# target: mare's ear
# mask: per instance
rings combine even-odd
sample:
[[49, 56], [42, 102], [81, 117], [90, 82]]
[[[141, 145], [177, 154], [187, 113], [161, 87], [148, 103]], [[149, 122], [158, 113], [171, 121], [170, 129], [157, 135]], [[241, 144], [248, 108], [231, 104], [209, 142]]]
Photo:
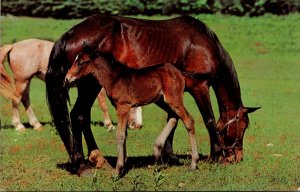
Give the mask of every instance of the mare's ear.
[[89, 54], [93, 52], [93, 50], [89, 44], [88, 42], [84, 41], [82, 43], [83, 51], [88, 54]]
[[93, 50], [91, 54], [90, 52], [89, 58], [90, 56], [90, 59], [94, 60], [95, 59], [99, 56], [99, 53], [97, 51]]
[[246, 113], [250, 113], [254, 112], [262, 107], [244, 107], [244, 112]]

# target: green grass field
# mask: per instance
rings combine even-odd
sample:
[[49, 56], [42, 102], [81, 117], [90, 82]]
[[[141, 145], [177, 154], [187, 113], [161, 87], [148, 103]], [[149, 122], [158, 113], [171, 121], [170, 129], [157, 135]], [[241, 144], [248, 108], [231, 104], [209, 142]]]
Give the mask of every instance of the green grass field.
[[[75, 175], [70, 175], [67, 171], [56, 168], [56, 163], [65, 163], [68, 157], [60, 139], [52, 125], [46, 124], [43, 131], [39, 132], [29, 129], [24, 134], [19, 134], [10, 126], [11, 118], [11, 102], [0, 97], [1, 106], [0, 110], [1, 120], [0, 140], [1, 140], [0, 190], [55, 190], [74, 191], [95, 190], [203, 190], [297, 190], [300, 186], [300, 67], [300, 14], [281, 17], [271, 15], [255, 18], [214, 15], [200, 15], [196, 17], [206, 22], [208, 26], [214, 30], [234, 61], [240, 82], [243, 101], [246, 106], [262, 106], [261, 110], [249, 115], [251, 124], [245, 135], [244, 144], [244, 159], [241, 163], [227, 166], [209, 163], [203, 160], [198, 163], [199, 169], [193, 172], [189, 170], [189, 146], [187, 133], [180, 122], [175, 134], [174, 147], [175, 153], [183, 157], [179, 159], [182, 165], [169, 166], [163, 165], [158, 166], [149, 163], [152, 153], [152, 147], [166, 120], [166, 114], [154, 105], [144, 106], [143, 117], [144, 127], [139, 131], [129, 130], [127, 144], [128, 160], [132, 167], [126, 175], [120, 180], [113, 179], [110, 172], [96, 169], [90, 177], [79, 177]], [[45, 39], [56, 40], [64, 32], [81, 20], [65, 20], [43, 19], [20, 17], [1, 17], [1, 45], [32, 37]], [[45, 122], [51, 121], [46, 102], [44, 83], [34, 78], [31, 87], [31, 99], [33, 107], [40, 121]], [[185, 105], [196, 120], [197, 140], [201, 155], [209, 155], [209, 138], [198, 109], [190, 96], [185, 94]], [[105, 157], [116, 157], [117, 151], [115, 140], [115, 132], [109, 133], [102, 127], [98, 125], [91, 125], [98, 144]], [[92, 121], [102, 121], [102, 114], [96, 102], [92, 109]], [[212, 91], [212, 97], [215, 114], [218, 119], [218, 112], [215, 98]], [[71, 89], [71, 104], [75, 103], [76, 89]], [[28, 122], [24, 109], [20, 106], [23, 122]], [[115, 123], [116, 118], [114, 109], [110, 105], [110, 113]], [[267, 147], [268, 143], [273, 143], [273, 147]]]

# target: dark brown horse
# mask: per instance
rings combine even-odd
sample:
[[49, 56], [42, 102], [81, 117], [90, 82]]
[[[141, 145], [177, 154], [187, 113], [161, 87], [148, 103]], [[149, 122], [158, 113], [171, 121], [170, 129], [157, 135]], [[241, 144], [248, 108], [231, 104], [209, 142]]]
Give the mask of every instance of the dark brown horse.
[[[184, 16], [172, 19], [157, 21], [137, 19], [116, 16], [94, 15], [75, 26], [65, 33], [55, 44], [51, 53], [46, 78], [46, 83], [49, 106], [56, 127], [63, 141], [70, 156], [71, 163], [77, 168], [84, 157], [82, 148], [81, 131], [85, 129], [84, 135], [88, 138], [87, 142], [89, 153], [93, 150], [98, 148], [93, 137], [90, 126], [90, 113], [91, 107], [101, 87], [93, 76], [87, 76], [77, 81], [78, 97], [70, 118], [67, 106], [68, 91], [63, 85], [65, 76], [76, 56], [83, 51], [85, 42], [98, 52], [106, 55], [108, 62], [112, 65], [117, 62], [130, 68], [137, 69], [157, 65], [163, 63], [171, 63], [185, 74], [185, 89], [193, 96], [200, 111], [210, 136], [211, 151], [210, 158], [216, 161], [221, 154], [225, 154], [227, 160], [241, 161], [243, 157], [243, 141], [244, 133], [249, 124], [248, 113], [255, 111], [258, 108], [248, 108], [243, 106], [238, 79], [232, 60], [219, 41], [216, 35], [202, 22], [189, 16]], [[210, 85], [214, 89], [218, 102], [220, 114], [220, 118], [216, 124], [210, 100], [209, 89]], [[172, 152], [173, 131], [166, 143], [166, 152]]]
[[117, 136], [118, 152], [118, 158], [116, 168], [116, 173], [121, 174], [127, 157], [126, 148], [127, 126], [129, 111], [132, 107], [147, 105], [154, 102], [168, 113], [169, 120], [167, 125], [155, 142], [154, 153], [156, 160], [161, 159], [161, 151], [164, 146], [166, 139], [174, 128], [179, 118], [182, 120], [188, 132], [192, 151], [192, 159], [191, 168], [194, 169], [199, 158], [196, 141], [194, 123], [193, 119], [188, 113], [183, 104], [183, 99], [185, 84], [184, 78], [179, 70], [172, 65], [168, 63], [145, 68], [137, 70], [133, 70], [128, 68], [123, 65], [116, 63], [112, 65], [102, 56], [96, 52], [80, 53], [76, 58], [66, 76], [66, 82], [73, 82], [85, 75], [92, 74], [96, 78], [99, 84], [105, 88], [108, 97], [116, 109], [118, 118]]

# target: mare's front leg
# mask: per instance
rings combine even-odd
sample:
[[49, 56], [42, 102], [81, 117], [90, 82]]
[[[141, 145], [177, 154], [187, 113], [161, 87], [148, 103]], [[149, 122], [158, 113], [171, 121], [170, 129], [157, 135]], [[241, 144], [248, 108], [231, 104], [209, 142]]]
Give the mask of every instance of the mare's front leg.
[[125, 162], [127, 157], [126, 148], [127, 127], [128, 117], [128, 113], [130, 109], [131, 106], [129, 105], [117, 105], [117, 109], [118, 123], [116, 136], [118, 149], [118, 157], [116, 167], [116, 174], [121, 175], [124, 169]]
[[82, 78], [77, 81], [78, 95], [76, 102], [71, 112], [72, 133], [73, 135], [73, 150], [71, 153], [72, 162], [75, 164], [77, 170], [83, 161], [84, 157], [82, 145], [82, 130], [87, 144], [88, 150], [89, 155], [93, 154], [93, 157], [89, 159], [95, 162], [100, 154], [98, 148], [91, 130], [90, 124], [91, 118], [91, 108], [100, 90], [100, 86], [96, 80], [92, 76], [88, 76]]
[[198, 107], [201, 113], [206, 127], [209, 133], [211, 150], [210, 155], [210, 159], [214, 161], [218, 161], [218, 159], [221, 154], [221, 149], [216, 130], [216, 123], [211, 104], [209, 90], [209, 85], [205, 82], [198, 81], [200, 82], [198, 82], [194, 80], [186, 80], [187, 88], [187, 89], [191, 95], [192, 95], [195, 100]]

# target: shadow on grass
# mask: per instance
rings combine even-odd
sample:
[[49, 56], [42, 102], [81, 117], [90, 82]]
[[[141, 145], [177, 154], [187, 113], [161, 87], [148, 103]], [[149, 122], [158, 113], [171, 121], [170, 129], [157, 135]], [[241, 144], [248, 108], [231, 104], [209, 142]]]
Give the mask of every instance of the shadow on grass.
[[[14, 129], [14, 126], [11, 124], [6, 124], [6, 122], [3, 126], [0, 122], [0, 129]], [[95, 126], [100, 125], [98, 126], [104, 127], [104, 123], [100, 121], [92, 121], [91, 124]], [[54, 123], [51, 121], [47, 121], [49, 122], [40, 122], [43, 126], [46, 125], [51, 125], [49, 126], [54, 127]], [[27, 128], [32, 129], [34, 128], [30, 125], [30, 123], [29, 122], [26, 122], [22, 124]], [[112, 125], [117, 125], [117, 123], [115, 122], [111, 122], [114, 124]]]
[[[149, 156], [144, 156], [128, 157], [126, 162], [125, 165], [123, 173], [118, 177], [121, 178], [127, 174], [130, 170], [137, 168], [147, 168], [158, 165], [159, 170], [160, 169], [164, 169], [168, 167], [177, 166], [184, 166], [184, 161], [188, 160], [190, 163], [191, 159], [191, 155], [184, 155], [176, 154], [175, 156], [166, 163], [157, 163], [153, 155]], [[81, 176], [83, 172], [87, 172], [87, 170], [91, 170], [95, 168], [94, 166], [90, 164], [86, 159], [84, 163], [79, 166], [81, 167], [79, 170], [74, 167], [69, 163], [63, 163], [57, 164], [57, 168], [63, 169], [71, 173], [72, 174], [76, 174], [79, 176]], [[115, 168], [117, 160], [117, 157], [113, 156], [105, 156], [105, 158], [112, 167]], [[200, 154], [199, 155], [199, 161], [207, 161], [208, 156]]]

